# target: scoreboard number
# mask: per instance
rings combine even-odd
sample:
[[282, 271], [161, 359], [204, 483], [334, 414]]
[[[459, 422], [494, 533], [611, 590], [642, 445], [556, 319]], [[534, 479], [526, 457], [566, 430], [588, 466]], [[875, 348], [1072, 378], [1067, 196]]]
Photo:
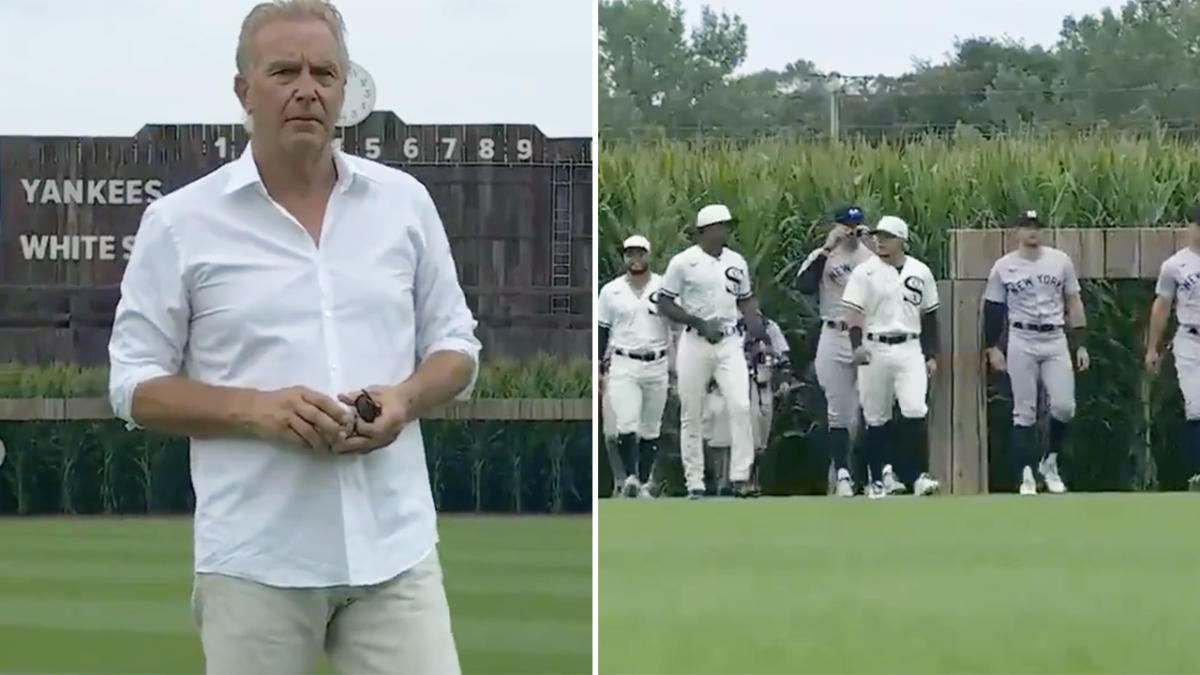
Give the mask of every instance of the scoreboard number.
[[[504, 158], [496, 156], [498, 152], [496, 140], [490, 137], [483, 137], [478, 140], [477, 155], [479, 160], [489, 162]], [[213, 145], [219, 158], [223, 160], [235, 160], [239, 153], [226, 136], [218, 136], [213, 141]], [[361, 140], [361, 154], [370, 159], [379, 159], [383, 152], [381, 137], [366, 137]], [[402, 155], [406, 160], [413, 161], [420, 159], [422, 152], [421, 139], [417, 137], [407, 137], [401, 147]], [[454, 161], [457, 157], [460, 139], [456, 137], [441, 137], [438, 143], [444, 147], [443, 161]], [[516, 161], [530, 161], [533, 156], [533, 141], [527, 137], [516, 140]], [[339, 136], [332, 139], [332, 146], [340, 151], [344, 150], [344, 138]]]

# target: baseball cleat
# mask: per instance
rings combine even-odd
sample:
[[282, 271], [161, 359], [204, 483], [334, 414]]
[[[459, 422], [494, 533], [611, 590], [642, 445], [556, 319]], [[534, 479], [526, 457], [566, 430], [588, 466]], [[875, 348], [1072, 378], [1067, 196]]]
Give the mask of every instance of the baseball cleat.
[[869, 499], [881, 499], [887, 497], [888, 493], [885, 488], [882, 482], [876, 481], [871, 483], [867, 486], [866, 493]]
[[640, 490], [640, 484], [636, 476], [632, 475], [628, 475], [625, 480], [622, 487], [623, 495], [628, 498], [633, 498], [637, 496]]
[[1055, 454], [1050, 454], [1039, 463], [1039, 472], [1042, 476], [1047, 489], [1051, 494], [1063, 494], [1067, 492], [1067, 488], [1062, 480], [1057, 467], [1057, 458]]
[[1196, 492], [1200, 492], [1200, 474], [1196, 474], [1191, 477], [1188, 481], [1188, 487], [1189, 491]]
[[689, 490], [688, 495], [689, 500], [696, 500], [701, 499], [705, 497], [705, 490]]
[[925, 496], [934, 494], [939, 491], [940, 486], [939, 482], [928, 473], [922, 473], [914, 482], [913, 494], [919, 496]]
[[883, 466], [882, 475], [882, 484], [888, 495], [893, 495], [905, 493], [906, 486], [896, 478], [891, 464]]
[[732, 495], [739, 498], [754, 498], [759, 496], [756, 490], [746, 481], [735, 481], [732, 486]]
[[638, 497], [642, 499], [653, 499], [657, 498], [658, 494], [657, 486], [652, 483], [647, 482], [639, 486]]
[[847, 469], [843, 468], [838, 470], [836, 484], [836, 495], [840, 497], [854, 497], [854, 489], [850, 474]]
[[1022, 474], [1022, 478], [1019, 490], [1020, 495], [1037, 495], [1037, 485], [1031, 468], [1028, 465], [1023, 468]]

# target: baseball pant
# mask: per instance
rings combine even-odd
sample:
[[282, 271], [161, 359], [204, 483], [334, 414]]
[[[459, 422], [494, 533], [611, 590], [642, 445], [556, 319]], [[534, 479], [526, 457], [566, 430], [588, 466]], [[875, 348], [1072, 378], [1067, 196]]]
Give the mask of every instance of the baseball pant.
[[731, 455], [730, 478], [733, 482], [748, 481], [753, 459], [753, 434], [750, 421], [749, 374], [745, 359], [743, 337], [737, 334], [727, 336], [714, 346], [695, 332], [685, 330], [679, 338], [676, 361], [678, 391], [681, 413], [681, 451], [686, 483], [689, 490], [704, 491], [704, 456], [702, 438], [702, 419], [708, 381], [715, 379], [726, 407], [731, 439]]
[[1036, 333], [1013, 328], [1009, 331], [1006, 359], [1006, 366], [1012, 388], [1013, 404], [1013, 424], [1017, 426], [1032, 426], [1036, 423], [1038, 395], [1037, 387], [1039, 378], [1045, 386], [1049, 402], [1051, 417], [1062, 422], [1070, 421], [1075, 415], [1075, 379], [1069, 347], [1064, 333]]
[[208, 674], [291, 674], [316, 672], [322, 652], [327, 653], [336, 673], [461, 673], [436, 549], [419, 564], [386, 583], [366, 587], [279, 588], [225, 575], [202, 573], [195, 576], [192, 601], [193, 616], [199, 630]]
[[751, 387], [750, 394], [750, 402], [754, 448], [758, 451], [764, 451], [769, 444], [771, 427], [773, 420], [774, 393], [770, 386], [760, 386], [756, 384]]
[[642, 361], [619, 355], [613, 355], [607, 381], [607, 392], [609, 396], [617, 435], [636, 434], [643, 439], [652, 440], [659, 438], [669, 385], [668, 361], [665, 357], [652, 362]]
[[815, 358], [815, 367], [818, 383], [824, 393], [827, 404], [827, 419], [829, 428], [849, 429], [855, 427], [858, 419], [860, 402], [857, 381], [858, 371], [852, 360], [853, 355], [847, 332], [825, 325], [820, 335]]
[[1184, 401], [1185, 417], [1189, 421], [1200, 420], [1200, 336], [1195, 336], [1181, 329], [1177, 331], [1173, 341], [1173, 349], [1175, 360], [1175, 366], [1178, 383]]
[[869, 340], [864, 341], [870, 353], [870, 362], [861, 367], [859, 375], [860, 399], [865, 420], [869, 427], [882, 426], [891, 420], [894, 406], [898, 402], [903, 418], [925, 418], [928, 410], [926, 400], [928, 385], [928, 376], [919, 340], [914, 338], [898, 344], [887, 344]]

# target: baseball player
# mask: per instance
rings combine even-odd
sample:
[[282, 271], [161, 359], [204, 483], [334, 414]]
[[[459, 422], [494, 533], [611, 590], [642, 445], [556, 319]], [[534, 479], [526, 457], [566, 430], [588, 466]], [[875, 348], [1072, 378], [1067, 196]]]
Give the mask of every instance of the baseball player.
[[[988, 361], [995, 372], [1008, 372], [1013, 398], [1012, 454], [1015, 459], [1014, 476], [1020, 475], [1019, 494], [1032, 496], [1038, 492], [1033, 469], [1036, 465], [1049, 492], [1059, 494], [1067, 491], [1059, 473], [1057, 458], [1067, 435], [1068, 425], [1075, 413], [1074, 375], [1071, 354], [1075, 355], [1075, 366], [1082, 372], [1089, 367], [1089, 357], [1085, 345], [1086, 320], [1077, 276], [1072, 260], [1063, 251], [1041, 244], [1040, 233], [1041, 223], [1035, 210], [1027, 210], [1018, 217], [1015, 224], [1019, 248], [997, 259], [990, 271], [984, 295], [985, 342]], [[1034, 427], [1037, 415], [1037, 389], [1039, 380], [1045, 387], [1050, 402], [1050, 452], [1043, 459]], [[1007, 355], [998, 348], [1006, 312], [1008, 323]], [[1064, 317], [1072, 330], [1069, 338], [1064, 329]]]
[[666, 317], [685, 327], [680, 336], [676, 355], [677, 387], [681, 411], [681, 453], [689, 497], [695, 499], [704, 496], [704, 457], [701, 434], [701, 424], [706, 386], [710, 379], [716, 379], [728, 412], [731, 438], [731, 458], [730, 475], [736, 496], [754, 496], [748, 482], [754, 455], [749, 403], [749, 377], [738, 319], [744, 318], [747, 332], [758, 341], [766, 338], [753, 295], [749, 269], [744, 257], [726, 246], [733, 218], [726, 206], [714, 203], [699, 210], [696, 221], [696, 244], [673, 257], [663, 276], [659, 305]]
[[605, 379], [605, 391], [613, 414], [617, 437], [617, 451], [622, 467], [614, 467], [614, 476], [624, 475], [622, 491], [627, 498], [637, 496], [642, 486], [639, 477], [639, 465], [648, 470], [653, 463], [668, 391], [669, 377], [668, 360], [669, 338], [668, 323], [660, 316], [657, 303], [663, 279], [649, 269], [650, 244], [643, 236], [632, 236], [622, 243], [626, 273], [607, 283], [600, 291], [597, 304], [598, 348], [602, 356], [601, 371]]
[[846, 282], [852, 270], [876, 255], [860, 241], [866, 229], [863, 225], [863, 210], [856, 205], [840, 208], [834, 215], [834, 224], [823, 246], [811, 252], [802, 264], [796, 279], [796, 286], [802, 293], [818, 295], [822, 327], [815, 357], [815, 367], [818, 383], [824, 393], [827, 405], [827, 451], [836, 473], [836, 494], [845, 497], [854, 496], [854, 487], [850, 467], [851, 429], [859, 419], [859, 394], [857, 388], [857, 368], [853, 361], [842, 297]]
[[[857, 265], [848, 278], [841, 302], [849, 309], [846, 316], [854, 363], [862, 366], [859, 375], [860, 401], [866, 425], [865, 452], [870, 478], [867, 497], [875, 499], [902, 492], [910, 480], [915, 495], [928, 495], [938, 491], [939, 484], [928, 472], [928, 446], [926, 425], [928, 380], [935, 370], [938, 332], [936, 314], [939, 303], [936, 283], [928, 266], [904, 252], [909, 230], [907, 223], [898, 217], [884, 215], [875, 228], [877, 256]], [[902, 418], [891, 432], [892, 409], [898, 401]], [[900, 470], [898, 478], [886, 458], [892, 453]], [[901, 451], [889, 453], [889, 442], [899, 445]]]
[[[751, 471], [750, 490], [756, 494], [762, 493], [758, 477], [761, 459], [769, 444], [776, 392], [787, 377], [790, 361], [790, 348], [782, 331], [773, 320], [762, 318], [768, 339], [767, 344], [747, 338], [745, 342], [745, 354], [750, 377], [750, 412], [755, 458]], [[712, 465], [716, 480], [716, 493], [723, 496], [728, 490], [731, 439], [726, 406], [714, 381], [709, 382], [702, 422], [703, 436], [706, 446], [706, 466]]]
[[1156, 296], [1151, 308], [1149, 334], [1145, 362], [1147, 369], [1152, 372], [1157, 371], [1160, 357], [1159, 350], [1173, 301], [1178, 327], [1172, 342], [1177, 380], [1184, 400], [1185, 416], [1183, 443], [1184, 458], [1190, 475], [1188, 486], [1190, 491], [1200, 491], [1200, 207], [1188, 213], [1188, 246], [1176, 252], [1161, 265], [1156, 288]]

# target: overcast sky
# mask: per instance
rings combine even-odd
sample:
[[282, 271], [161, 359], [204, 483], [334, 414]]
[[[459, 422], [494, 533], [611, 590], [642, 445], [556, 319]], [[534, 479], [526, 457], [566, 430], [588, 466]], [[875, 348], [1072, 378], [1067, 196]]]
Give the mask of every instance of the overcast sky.
[[[7, 65], [0, 95], [0, 135], [61, 135], [130, 136], [147, 123], [240, 123], [241, 111], [232, 90], [236, 41], [242, 20], [256, 0], [0, 0], [0, 61]], [[347, 23], [350, 57], [372, 73], [378, 90], [376, 110], [392, 110], [405, 122], [417, 124], [497, 123], [536, 124], [547, 136], [592, 136], [594, 99], [594, 9], [592, 0], [340, 0], [336, 2]]]
[[741, 73], [780, 68], [799, 59], [812, 60], [821, 71], [837, 71], [844, 75], [898, 75], [911, 70], [914, 58], [943, 62], [957, 39], [976, 36], [1007, 37], [1023, 40], [1026, 45], [1040, 44], [1049, 48], [1056, 42], [1064, 17], [1096, 14], [1105, 7], [1119, 8], [1123, 3], [1094, 0], [802, 0], [792, 3], [775, 0], [681, 0], [687, 23], [697, 24], [703, 5], [740, 15], [747, 26], [749, 53]]

